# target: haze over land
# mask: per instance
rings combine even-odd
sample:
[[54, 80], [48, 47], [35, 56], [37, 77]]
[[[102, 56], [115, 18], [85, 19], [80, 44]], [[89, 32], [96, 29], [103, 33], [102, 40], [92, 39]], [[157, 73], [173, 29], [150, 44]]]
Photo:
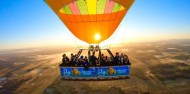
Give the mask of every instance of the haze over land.
[[0, 77], [8, 77], [8, 82], [6, 84], [4, 89], [0, 89], [0, 94], [51, 94], [71, 94], [75, 93], [84, 94], [127, 94], [131, 93], [136, 94], [149, 94], [147, 93], [156, 94], [181, 94], [183, 91], [183, 94], [188, 94], [190, 89], [190, 40], [169, 40], [165, 41], [152, 42], [140, 43], [133, 43], [122, 45], [118, 45], [112, 48], [113, 53], [120, 52], [127, 53], [132, 64], [131, 69], [130, 79], [123, 80], [103, 81], [89, 81], [85, 82], [81, 81], [65, 81], [60, 79], [59, 69], [59, 65], [61, 62], [61, 54], [66, 53], [69, 55], [71, 51], [75, 53], [78, 51], [73, 48], [55, 48], [57, 49], [47, 48], [23, 49], [6, 52], [0, 52]]

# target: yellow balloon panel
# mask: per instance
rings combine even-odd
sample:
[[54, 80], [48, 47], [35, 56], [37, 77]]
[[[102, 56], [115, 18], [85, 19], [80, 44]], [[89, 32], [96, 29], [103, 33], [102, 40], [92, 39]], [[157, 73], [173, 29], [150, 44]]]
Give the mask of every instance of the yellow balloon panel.
[[87, 0], [87, 5], [89, 14], [96, 14], [96, 7], [97, 3], [96, 5], [97, 1], [98, 0]]

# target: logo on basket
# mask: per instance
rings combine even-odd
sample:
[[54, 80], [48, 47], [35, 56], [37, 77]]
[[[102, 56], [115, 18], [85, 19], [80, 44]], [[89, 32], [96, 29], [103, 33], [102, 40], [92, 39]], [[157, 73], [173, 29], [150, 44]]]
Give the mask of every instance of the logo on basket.
[[75, 75], [73, 76], [80, 75], [80, 70], [79, 72], [77, 68], [73, 68], [72, 70], [72, 74]]
[[117, 73], [116, 72], [116, 70], [114, 68], [110, 67], [109, 67], [107, 71], [109, 74], [110, 75]]

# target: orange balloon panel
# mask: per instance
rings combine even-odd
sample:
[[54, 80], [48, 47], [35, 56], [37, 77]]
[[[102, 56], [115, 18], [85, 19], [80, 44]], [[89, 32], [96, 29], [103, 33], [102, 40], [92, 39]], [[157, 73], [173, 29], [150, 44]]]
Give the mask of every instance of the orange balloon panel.
[[54, 11], [62, 21], [67, 27], [77, 38], [86, 42], [90, 44], [98, 44], [103, 41], [109, 38], [114, 32], [117, 28], [120, 23], [128, 10], [132, 4], [133, 4], [134, 0], [77, 0], [79, 1], [73, 0], [45, 0], [45, 1]]
[[[72, 33], [78, 38], [84, 41], [89, 43], [90, 44], [95, 44], [99, 43], [108, 38], [113, 34], [116, 28], [117, 28], [126, 12], [126, 10], [124, 10], [117, 13], [104, 14], [90, 15], [79, 15], [65, 14], [59, 13], [58, 15], [60, 18]], [[91, 20], [92, 21], [77, 21], [76, 18], [83, 18]], [[100, 35], [100, 39], [95, 39], [96, 35]], [[100, 18], [102, 19], [97, 19]]]

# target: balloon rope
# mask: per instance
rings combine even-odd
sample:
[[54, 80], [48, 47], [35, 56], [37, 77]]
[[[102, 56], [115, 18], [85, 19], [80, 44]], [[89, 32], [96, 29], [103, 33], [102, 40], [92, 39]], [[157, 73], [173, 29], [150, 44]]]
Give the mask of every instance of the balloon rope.
[[[126, 38], [125, 37], [127, 33], [127, 22], [125, 22], [124, 23], [124, 26], [126, 26], [124, 30], [124, 33], [123, 44], [127, 42], [125, 42], [126, 40]], [[125, 16], [124, 19], [124, 21], [126, 21], [127, 20], [127, 16]]]
[[[75, 40], [74, 36], [70, 35], [72, 34], [68, 32], [68, 30], [69, 32], [68, 27], [66, 32], [68, 36], [69, 35], [74, 38], [70, 38], [73, 39], [74, 43], [77, 44], [77, 48], [80, 49], [80, 48], [76, 41]], [[67, 39], [68, 37], [64, 35]], [[66, 2], [60, 1], [64, 3]], [[67, 13], [66, 15], [68, 16]], [[66, 1], [67, 0], [65, 0], [65, 1]]]
[[119, 31], [121, 32], [123, 31], [120, 31], [121, 25], [123, 22], [122, 22], [116, 30], [116, 31], [111, 42], [110, 47], [110, 49], [113, 44], [116, 37], [117, 35], [118, 37]]
[[71, 37], [71, 38], [77, 46], [77, 47], [79, 50], [81, 45], [77, 43], [76, 39], [77, 38], [72, 35], [70, 34], [72, 33], [67, 32], [67, 35], [68, 33]]
[[[117, 30], [114, 35], [110, 45], [110, 49], [111, 47], [112, 46], [114, 41], [116, 37], [117, 34], [118, 36], [118, 32], [119, 30]], [[121, 27], [117, 28], [119, 29]]]

